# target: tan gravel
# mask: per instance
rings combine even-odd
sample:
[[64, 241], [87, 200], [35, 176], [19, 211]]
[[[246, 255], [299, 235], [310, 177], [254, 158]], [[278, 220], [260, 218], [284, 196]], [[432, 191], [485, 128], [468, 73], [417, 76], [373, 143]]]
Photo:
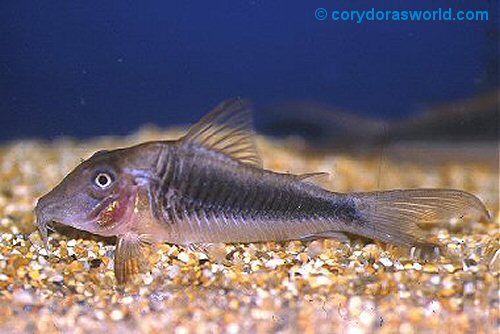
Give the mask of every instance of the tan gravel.
[[137, 284], [117, 289], [113, 271], [113, 240], [105, 240], [61, 229], [50, 235], [51, 257], [44, 248], [34, 226], [33, 209], [37, 198], [60, 181], [67, 172], [97, 149], [121, 147], [147, 140], [177, 136], [178, 130], [162, 133], [154, 129], [145, 129], [127, 138], [100, 138], [84, 142], [62, 139], [54, 142], [18, 141], [0, 146], [0, 332], [87, 333], [129, 331], [151, 333], [238, 333], [242, 332], [323, 333], [361, 333], [370, 332], [393, 333], [415, 333], [441, 331], [459, 333], [486, 332], [499, 333], [500, 220], [498, 210], [498, 172], [493, 167], [470, 163], [460, 164], [421, 165], [379, 158], [366, 158], [310, 152], [298, 140], [273, 141], [262, 137], [258, 141], [266, 168], [297, 173], [320, 171], [331, 172], [331, 177], [318, 179], [324, 187], [337, 191], [360, 191], [380, 189], [423, 187], [447, 187], [467, 190], [479, 196], [486, 204], [493, 217], [492, 222], [452, 221], [445, 226], [432, 227], [429, 231], [448, 247], [440, 259], [426, 263], [410, 257], [408, 251], [367, 240], [352, 239], [348, 245], [334, 240], [299, 242], [225, 245], [209, 249], [206, 254], [167, 244], [156, 245], [150, 252], [151, 272], [138, 278]]

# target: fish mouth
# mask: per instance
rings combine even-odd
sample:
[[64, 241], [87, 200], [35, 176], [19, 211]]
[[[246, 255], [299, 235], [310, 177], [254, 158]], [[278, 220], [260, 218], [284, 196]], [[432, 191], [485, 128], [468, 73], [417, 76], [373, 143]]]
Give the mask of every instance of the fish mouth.
[[58, 209], [58, 203], [46, 202], [42, 196], [38, 201], [34, 211], [36, 218], [36, 226], [43, 242], [44, 248], [49, 251], [48, 233], [51, 229], [49, 225], [53, 222], [59, 223], [63, 225], [72, 227], [81, 230], [92, 232], [90, 229], [93, 223], [97, 222], [99, 213], [111, 203], [116, 200], [117, 196], [108, 196], [97, 204], [88, 215], [75, 215], [65, 218], [60, 217], [60, 215], [54, 214], [54, 212], [63, 211]]
[[87, 209], [77, 210], [72, 202], [68, 203], [53, 201], [49, 198], [42, 197], [39, 199], [34, 211], [36, 218], [36, 225], [45, 247], [45, 249], [49, 250], [48, 235], [52, 222], [56, 222], [62, 225], [72, 227], [79, 230], [103, 236], [112, 236], [126, 228], [124, 223], [129, 220], [135, 206], [134, 202], [137, 191], [132, 189], [124, 192], [116, 192], [105, 197]]
[[46, 218], [37, 214], [36, 214], [36, 225], [40, 235], [42, 239], [45, 250], [49, 251], [48, 236], [48, 229], [47, 227], [48, 223], [52, 222], [54, 220], [50, 219], [46, 219]]
[[45, 249], [49, 252], [48, 232], [50, 223], [59, 221], [58, 219], [47, 213], [47, 209], [51, 206], [41, 205], [43, 197], [39, 199], [35, 208], [36, 224], [37, 228], [42, 240]]

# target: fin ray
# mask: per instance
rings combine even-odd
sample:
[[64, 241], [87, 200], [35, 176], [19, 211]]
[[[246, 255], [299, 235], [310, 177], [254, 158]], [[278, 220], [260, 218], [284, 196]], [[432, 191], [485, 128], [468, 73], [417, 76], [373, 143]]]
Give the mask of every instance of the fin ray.
[[339, 231], [337, 231], [331, 230], [333, 231], [328, 231], [315, 233], [307, 235], [301, 238], [301, 240], [306, 241], [320, 239], [333, 239], [338, 241], [342, 243], [349, 243], [350, 241], [349, 237], [344, 233]]
[[115, 274], [118, 284], [122, 284], [128, 282], [135, 275], [144, 272], [147, 267], [146, 258], [145, 258], [143, 249], [144, 245], [139, 235], [133, 234], [126, 234], [128, 235], [119, 236], [115, 252]]
[[480, 200], [472, 194], [459, 190], [437, 189], [410, 189], [348, 194], [354, 197], [361, 221], [355, 226], [351, 227], [352, 231], [347, 231], [357, 234], [402, 246], [415, 246], [421, 248], [426, 248], [438, 246], [429, 240], [424, 230], [420, 228], [419, 224], [439, 223], [446, 222], [454, 217], [461, 218], [467, 215], [471, 215], [478, 219], [484, 218], [489, 219], [489, 214]]
[[189, 129], [188, 133], [180, 140], [184, 144], [193, 144], [200, 145], [206, 148], [218, 151], [244, 163], [258, 167], [262, 167], [262, 162], [257, 150], [254, 139], [254, 132], [250, 104], [245, 101], [238, 98], [224, 101]]

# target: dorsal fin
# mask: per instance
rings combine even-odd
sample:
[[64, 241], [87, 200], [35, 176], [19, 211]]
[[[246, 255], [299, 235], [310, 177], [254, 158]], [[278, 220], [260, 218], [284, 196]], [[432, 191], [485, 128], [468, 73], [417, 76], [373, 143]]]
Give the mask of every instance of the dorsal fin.
[[191, 127], [188, 132], [180, 141], [184, 144], [197, 144], [209, 149], [216, 150], [242, 162], [253, 165], [257, 167], [262, 167], [262, 163], [255, 144], [251, 108], [248, 102], [237, 98], [224, 101], [200, 120], [200, 121]]

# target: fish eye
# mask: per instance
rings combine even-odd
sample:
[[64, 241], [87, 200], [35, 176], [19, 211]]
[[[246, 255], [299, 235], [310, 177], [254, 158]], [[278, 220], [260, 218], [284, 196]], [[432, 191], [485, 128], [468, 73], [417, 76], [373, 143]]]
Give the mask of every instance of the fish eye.
[[96, 184], [99, 188], [104, 189], [108, 188], [112, 183], [113, 181], [113, 177], [108, 173], [104, 172], [100, 172], [95, 176], [94, 180], [95, 186]]

